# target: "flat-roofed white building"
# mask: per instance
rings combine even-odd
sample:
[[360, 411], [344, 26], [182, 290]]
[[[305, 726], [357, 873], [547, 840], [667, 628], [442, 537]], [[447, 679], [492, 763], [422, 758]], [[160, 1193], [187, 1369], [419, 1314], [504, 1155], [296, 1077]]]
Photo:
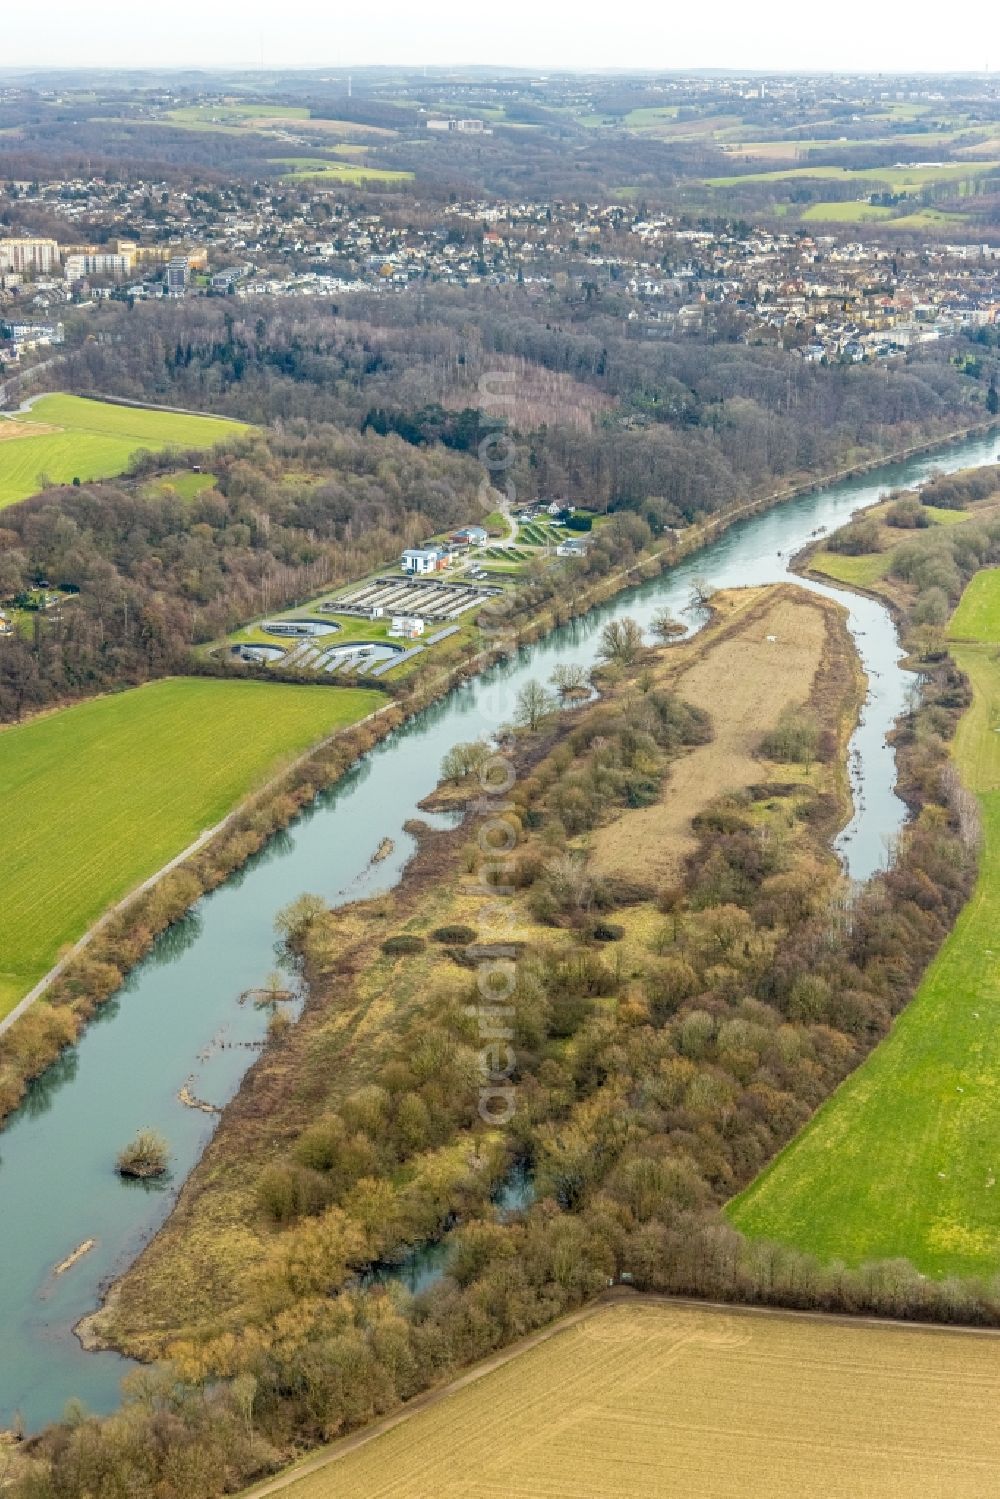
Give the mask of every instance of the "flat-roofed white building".
[[53, 238], [0, 238], [0, 270], [49, 272], [60, 263], [61, 256], [58, 244]]
[[444, 548], [433, 546], [424, 548], [413, 548], [405, 550], [402, 556], [401, 566], [403, 571], [412, 575], [420, 575], [442, 570], [448, 566], [450, 559], [448, 552]]
[[92, 275], [106, 275], [122, 280], [131, 274], [133, 266], [133, 255], [114, 252], [94, 251], [70, 254], [65, 258], [64, 271], [66, 280], [72, 282], [80, 280]]
[[425, 630], [425, 621], [420, 616], [411, 616], [401, 615], [392, 617], [388, 632], [389, 636], [398, 638], [415, 639], [424, 634]]

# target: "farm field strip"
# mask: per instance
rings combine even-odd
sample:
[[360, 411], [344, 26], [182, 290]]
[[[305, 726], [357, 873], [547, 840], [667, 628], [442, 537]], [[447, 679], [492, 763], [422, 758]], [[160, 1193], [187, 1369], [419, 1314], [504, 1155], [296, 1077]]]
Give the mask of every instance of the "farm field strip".
[[811, 204], [803, 210], [801, 217], [803, 222], [819, 221], [824, 222], [874, 222], [892, 218], [893, 210], [885, 206], [873, 205], [863, 200], [848, 200], [843, 202], [833, 201], [823, 201]]
[[398, 1499], [497, 1499], [498, 1495], [551, 1499], [608, 1499], [640, 1493], [654, 1499], [722, 1499], [736, 1493], [770, 1499], [908, 1499], [917, 1492], [967, 1499], [987, 1493], [1000, 1456], [1000, 1433], [994, 1415], [1000, 1388], [996, 1341], [993, 1337], [637, 1300], [598, 1308], [366, 1441], [348, 1443], [344, 1455], [281, 1487], [266, 1485], [248, 1495], [280, 1492], [290, 1499], [337, 1499], [358, 1495]]
[[62, 947], [78, 939], [108, 907], [156, 871], [218, 821], [279, 766], [340, 727], [356, 722], [385, 701], [376, 691], [263, 683], [171, 679], [71, 707], [0, 733], [0, 846], [3, 850], [4, 897], [0, 905], [0, 1016], [8, 1012], [56, 960]]
[[726, 1211], [734, 1225], [746, 1234], [788, 1242], [828, 1260], [836, 1258], [855, 1265], [868, 1259], [906, 1257], [926, 1275], [995, 1275], [1000, 1267], [1000, 941], [1000, 750], [996, 706], [1000, 698], [1000, 664], [993, 658], [1000, 635], [1000, 570], [987, 570], [971, 580], [953, 618], [950, 636], [978, 634], [978, 643], [952, 644], [953, 658], [973, 684], [973, 702], [959, 723], [952, 750], [964, 784], [979, 797], [983, 829], [979, 876], [973, 893], [925, 976], [917, 994], [879, 1046], [819, 1110], [807, 1126]]
[[0, 508], [26, 498], [43, 487], [45, 481], [68, 484], [75, 477], [87, 482], [123, 473], [134, 453], [143, 447], [154, 451], [172, 447], [205, 449], [249, 430], [246, 425], [215, 417], [115, 405], [71, 395], [53, 394], [40, 397], [26, 414], [0, 420]]
[[280, 166], [286, 166], [291, 169], [283, 173], [284, 180], [292, 182], [333, 178], [339, 181], [361, 184], [366, 181], [381, 182], [398, 182], [412, 180], [415, 175], [412, 171], [354, 165], [331, 158], [278, 158], [275, 163]]
[[973, 161], [966, 163], [944, 163], [936, 166], [916, 167], [912, 166], [894, 167], [848, 168], [837, 166], [803, 164], [794, 168], [704, 179], [707, 185], [713, 187], [729, 187], [747, 184], [787, 181], [805, 178], [851, 183], [876, 182], [884, 184], [894, 191], [915, 190], [941, 183], [952, 183], [997, 170], [997, 161]]
[[870, 204], [866, 199], [837, 202], [817, 202], [804, 209], [800, 216], [802, 222], [890, 222], [895, 226], [907, 228], [929, 228], [960, 224], [964, 221], [962, 214], [925, 207], [909, 212], [900, 213], [900, 206], [893, 208]]

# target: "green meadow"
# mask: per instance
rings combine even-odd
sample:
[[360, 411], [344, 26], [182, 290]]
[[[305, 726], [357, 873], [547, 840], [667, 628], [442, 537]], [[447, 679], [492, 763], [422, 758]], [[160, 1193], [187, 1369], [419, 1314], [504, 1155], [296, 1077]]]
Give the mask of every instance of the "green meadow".
[[[880, 550], [855, 556], [826, 550], [817, 550], [809, 560], [809, 571], [818, 572], [850, 586], [865, 588], [886, 576], [891, 568], [897, 545], [928, 545], [935, 526], [951, 527], [969, 521], [970, 517], [967, 511], [924, 506], [924, 512], [932, 522], [932, 526], [913, 533], [895, 531], [883, 526]], [[888, 506], [878, 506], [866, 512], [870, 518], [883, 520]]]
[[279, 104], [250, 103], [227, 100], [214, 105], [197, 105], [182, 107], [169, 111], [167, 118], [182, 123], [243, 123], [248, 120], [273, 118], [307, 120], [311, 114], [309, 108]]
[[820, 572], [845, 584], [864, 587], [884, 576], [891, 562], [891, 553], [871, 553], [854, 556], [826, 551], [817, 551], [810, 560], [809, 566], [812, 571]]
[[53, 394], [38, 398], [29, 411], [0, 422], [0, 509], [36, 493], [46, 482], [67, 484], [78, 477], [83, 483], [124, 473], [133, 455], [139, 450], [206, 449], [250, 430], [246, 425], [215, 417], [115, 405], [71, 395]]
[[992, 643], [1000, 641], [1000, 574], [995, 570], [984, 570], [974, 576], [966, 588], [952, 618], [949, 631], [953, 640]]
[[802, 222], [822, 221], [827, 222], [864, 222], [875, 221], [891, 218], [893, 210], [885, 206], [873, 205], [865, 201], [854, 200], [841, 202], [819, 202], [812, 204], [801, 213]]
[[952, 621], [950, 635], [978, 641], [952, 645], [952, 655], [972, 683], [974, 698], [956, 733], [952, 752], [965, 785], [975, 793], [981, 806], [983, 837], [979, 876], [972, 896], [928, 971], [917, 994], [883, 1042], [843, 1084], [769, 1168], [726, 1209], [733, 1224], [747, 1234], [793, 1244], [826, 1259], [856, 1264], [872, 1258], [906, 1257], [926, 1275], [994, 1275], [1000, 1270], [1000, 713], [1000, 664], [994, 657], [1000, 634], [1000, 570], [981, 571], [969, 584]]
[[196, 473], [189, 469], [180, 469], [161, 476], [148, 487], [147, 493], [158, 498], [174, 496], [186, 501], [194, 500], [200, 493], [213, 487], [217, 481], [216, 475], [208, 472]]
[[883, 184], [894, 192], [918, 191], [925, 187], [941, 183], [959, 183], [982, 173], [995, 171], [998, 165], [996, 161], [970, 163], [952, 163], [923, 167], [917, 166], [853, 169], [836, 166], [815, 166], [803, 165], [794, 168], [706, 179], [708, 185], [714, 187], [728, 187], [760, 183], [788, 181], [807, 178], [853, 184], [867, 182]]
[[0, 732], [0, 868], [4, 881], [0, 908], [0, 1016], [8, 1012], [58, 958], [61, 949], [79, 938], [109, 906], [168, 862], [286, 762], [340, 727], [352, 724], [386, 701], [374, 690], [252, 682], [170, 679], [77, 705]]
[[935, 524], [948, 527], [965, 523], [970, 517], [967, 511], [959, 509], [951, 509], [925, 504], [923, 508], [925, 514], [929, 516]]
[[377, 168], [340, 162], [328, 158], [294, 157], [277, 159], [275, 165], [286, 169], [281, 174], [286, 181], [334, 181], [358, 184], [366, 182], [397, 182], [411, 180], [414, 175], [411, 171]]

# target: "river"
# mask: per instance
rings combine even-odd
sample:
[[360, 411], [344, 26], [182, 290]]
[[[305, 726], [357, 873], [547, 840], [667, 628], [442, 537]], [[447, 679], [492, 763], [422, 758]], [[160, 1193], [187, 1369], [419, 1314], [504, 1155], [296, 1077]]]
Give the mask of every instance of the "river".
[[[695, 578], [720, 588], [785, 579], [789, 560], [820, 527], [832, 530], [891, 487], [921, 482], [934, 468], [950, 470], [994, 461], [998, 439], [980, 436], [852, 481], [841, 482], [742, 522], [664, 577], [625, 593], [450, 694], [387, 738], [238, 874], [200, 902], [183, 922], [167, 933], [71, 1049], [36, 1083], [0, 1138], [0, 1429], [19, 1416], [30, 1430], [60, 1415], [71, 1396], [97, 1412], [113, 1409], [128, 1362], [111, 1353], [84, 1353], [71, 1330], [78, 1319], [97, 1305], [101, 1287], [126, 1267], [158, 1228], [213, 1132], [215, 1118], [182, 1105], [177, 1094], [186, 1081], [195, 1097], [222, 1106], [233, 1096], [264, 1035], [266, 1012], [238, 1003], [240, 992], [261, 983], [278, 962], [273, 923], [277, 911], [304, 890], [337, 904], [393, 886], [414, 846], [403, 826], [436, 783], [441, 759], [452, 743], [485, 735], [510, 719], [516, 691], [529, 678], [547, 679], [558, 661], [594, 663], [600, 630], [609, 618], [628, 614], [646, 625], [664, 605], [696, 628], [700, 620], [691, 601]], [[894, 791], [894, 759], [884, 736], [905, 705], [913, 679], [898, 668], [899, 648], [889, 614], [874, 601], [808, 583], [843, 602], [871, 686], [851, 748], [856, 813], [836, 842], [850, 876], [862, 881], [883, 865], [906, 812]], [[118, 1150], [143, 1125], [159, 1129], [171, 1143], [171, 1175], [163, 1185], [127, 1184], [112, 1169]], [[59, 1277], [53, 1269], [88, 1238], [95, 1245]], [[372, 865], [371, 858], [386, 836], [396, 844], [390, 858]]]

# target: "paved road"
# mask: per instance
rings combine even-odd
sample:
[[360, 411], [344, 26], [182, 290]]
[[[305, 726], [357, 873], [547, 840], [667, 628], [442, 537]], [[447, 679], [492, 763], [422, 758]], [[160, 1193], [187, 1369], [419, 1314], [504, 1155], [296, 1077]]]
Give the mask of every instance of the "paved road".
[[[0, 406], [13, 397], [21, 383], [31, 379], [45, 371], [60, 364], [65, 356], [58, 355], [14, 375], [0, 385]], [[30, 409], [32, 403], [38, 396], [25, 400], [14, 412], [0, 412], [0, 414], [9, 416], [26, 412]]]

